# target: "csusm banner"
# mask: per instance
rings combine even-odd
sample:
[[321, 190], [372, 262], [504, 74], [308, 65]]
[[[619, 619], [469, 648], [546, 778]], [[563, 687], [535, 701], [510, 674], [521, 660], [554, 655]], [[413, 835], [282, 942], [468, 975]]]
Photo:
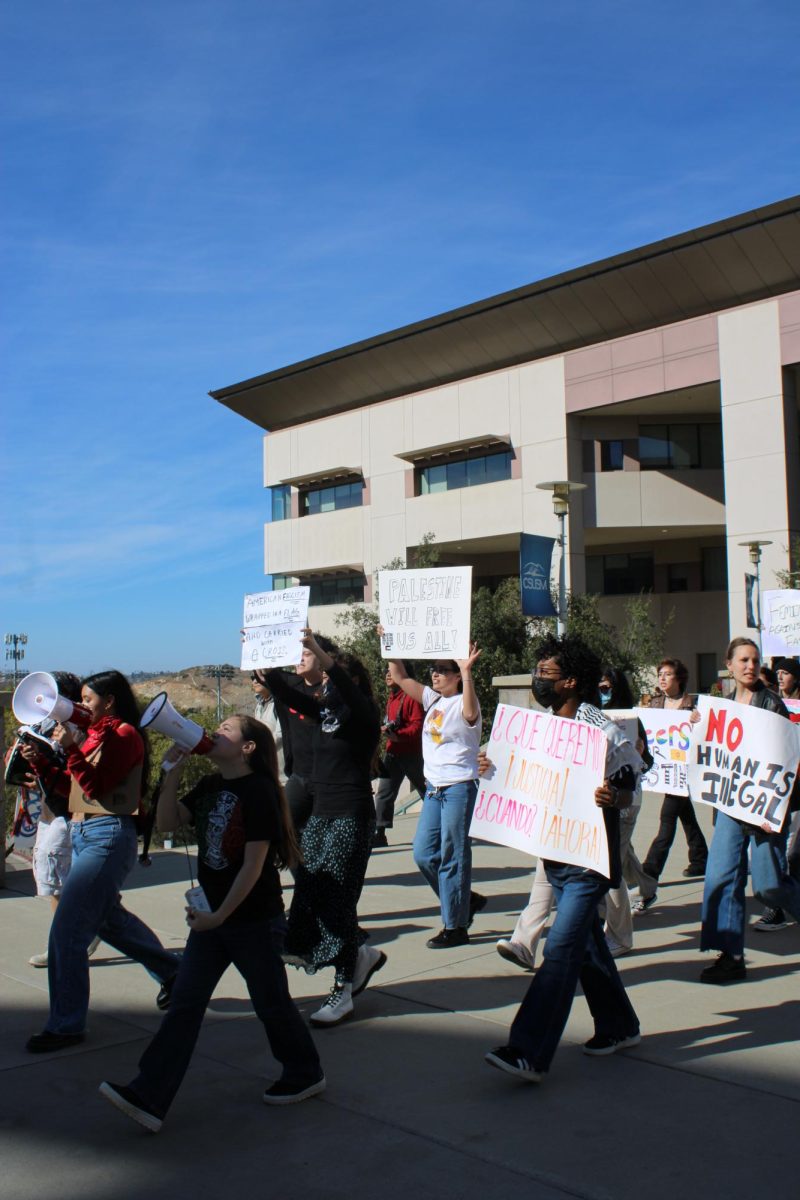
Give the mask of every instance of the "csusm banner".
[[783, 717], [764, 709], [712, 697], [700, 696], [698, 702], [700, 721], [695, 725], [688, 769], [688, 783], [692, 801], [710, 805], [732, 817], [756, 826], [766, 825], [777, 832], [782, 826], [797, 773], [799, 750], [797, 727]]
[[520, 541], [520, 575], [522, 610], [525, 616], [558, 616], [557, 612], [553, 604], [551, 590], [551, 568], [552, 556], [555, 539], [541, 536], [522, 533]]
[[593, 869], [606, 876], [609, 872], [608, 846], [602, 809], [595, 804], [594, 791], [604, 782], [607, 740], [602, 728], [543, 712], [500, 704], [496, 711], [487, 751], [494, 770], [481, 778], [469, 836], [512, 847], [532, 855]]

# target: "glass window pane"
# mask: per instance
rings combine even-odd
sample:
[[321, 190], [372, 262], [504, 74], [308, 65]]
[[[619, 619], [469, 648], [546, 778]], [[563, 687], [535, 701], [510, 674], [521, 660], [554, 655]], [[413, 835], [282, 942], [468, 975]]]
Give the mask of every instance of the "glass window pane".
[[363, 502], [363, 495], [364, 487], [362, 481], [355, 481], [350, 484], [350, 506], [361, 506]]
[[698, 440], [698, 427], [694, 424], [678, 424], [669, 426], [671, 449], [671, 466], [676, 469], [685, 469], [697, 467], [699, 463]]
[[486, 483], [486, 459], [482, 457], [467, 461], [467, 486], [476, 486]]
[[486, 457], [486, 481], [489, 482], [501, 481], [510, 478], [511, 470], [511, 457], [509, 452], [498, 453]]
[[588, 555], [586, 558], [586, 584], [587, 592], [598, 594], [603, 594], [603, 555]]
[[428, 489], [431, 494], [447, 491], [446, 465], [438, 465], [427, 468], [428, 482]]
[[459, 489], [467, 486], [467, 478], [466, 463], [462, 461], [447, 463], [446, 470], [447, 486], [448, 490]]
[[643, 469], [670, 467], [670, 449], [667, 425], [643, 425], [640, 427], [639, 446], [640, 465]]
[[601, 452], [601, 471], [606, 472], [624, 470], [624, 445], [621, 439], [602, 440], [600, 444]]
[[726, 590], [728, 585], [726, 548], [722, 546], [716, 547], [706, 547], [702, 549], [702, 584], [703, 590]]
[[716, 424], [699, 425], [699, 444], [700, 466], [706, 469], [722, 469], [722, 435], [721, 426]]
[[318, 490], [316, 490], [306, 493], [306, 512], [311, 515], [319, 513], [320, 509], [320, 494]]

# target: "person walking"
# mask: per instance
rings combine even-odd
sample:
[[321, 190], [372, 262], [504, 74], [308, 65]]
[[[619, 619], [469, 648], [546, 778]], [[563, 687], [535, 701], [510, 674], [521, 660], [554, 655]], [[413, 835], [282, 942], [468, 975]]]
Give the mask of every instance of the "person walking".
[[[387, 707], [382, 731], [387, 737], [385, 751], [380, 761], [377, 788], [375, 796], [376, 828], [373, 838], [373, 847], [384, 847], [388, 845], [387, 830], [393, 827], [395, 803], [402, 781], [406, 778], [422, 800], [426, 790], [422, 752], [422, 729], [424, 714], [419, 702], [405, 693], [393, 679], [391, 670], [387, 668], [386, 681], [388, 690]], [[403, 662], [403, 667], [409, 680], [416, 678], [411, 663]]]

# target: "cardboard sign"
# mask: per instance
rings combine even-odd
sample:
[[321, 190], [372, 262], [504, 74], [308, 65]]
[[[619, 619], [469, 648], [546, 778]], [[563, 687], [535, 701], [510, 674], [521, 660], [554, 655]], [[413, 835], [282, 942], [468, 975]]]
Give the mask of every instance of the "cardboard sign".
[[241, 670], [267, 669], [299, 664], [303, 648], [301, 644], [302, 631], [307, 625], [310, 587], [300, 586], [294, 588], [245, 595], [243, 620]]
[[763, 621], [762, 652], [764, 659], [773, 656], [795, 657], [800, 649], [800, 590], [768, 590], [763, 593], [762, 617]]
[[781, 828], [797, 773], [800, 746], [796, 727], [784, 718], [767, 710], [714, 697], [700, 696], [698, 702], [700, 721], [695, 724], [688, 769], [688, 784], [692, 801], [711, 805], [730, 816], [756, 826], [767, 825], [776, 832]]
[[[688, 796], [689, 791], [686, 777], [693, 726], [690, 720], [690, 710], [647, 708], [638, 707], [630, 710], [604, 711], [610, 718], [631, 717], [636, 721], [641, 721], [646, 731], [649, 751], [654, 761], [652, 767], [641, 776], [642, 790], [663, 794]], [[638, 728], [631, 739], [635, 744], [638, 734]]]
[[501, 704], [497, 708], [487, 750], [493, 765], [491, 774], [481, 777], [469, 835], [517, 849], [532, 855], [609, 874], [609, 851], [602, 809], [595, 804], [594, 791], [604, 782], [607, 740], [602, 728], [543, 712]]
[[388, 659], [402, 658], [421, 659], [466, 659], [469, 653], [472, 567], [443, 567], [379, 572], [379, 619], [384, 631], [381, 641], [382, 657]]

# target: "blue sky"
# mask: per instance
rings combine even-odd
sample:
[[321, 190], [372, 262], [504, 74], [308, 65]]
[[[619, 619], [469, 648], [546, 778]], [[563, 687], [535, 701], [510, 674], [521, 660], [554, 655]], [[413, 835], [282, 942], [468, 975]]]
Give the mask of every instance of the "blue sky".
[[3, 418], [0, 632], [26, 631], [29, 668], [162, 669], [237, 658], [242, 595], [263, 586], [262, 525], [266, 515], [259, 430], [209, 399], [207, 391], [512, 287], [796, 193], [800, 155], [797, 55], [787, 49], [800, 43], [800, 9], [795, 2], [541, 3], [536, 0], [404, 0], [404, 4], [326, 0], [147, 0], [128, 6], [91, 0], [41, 0], [33, 5], [4, 5], [2, 410]]

